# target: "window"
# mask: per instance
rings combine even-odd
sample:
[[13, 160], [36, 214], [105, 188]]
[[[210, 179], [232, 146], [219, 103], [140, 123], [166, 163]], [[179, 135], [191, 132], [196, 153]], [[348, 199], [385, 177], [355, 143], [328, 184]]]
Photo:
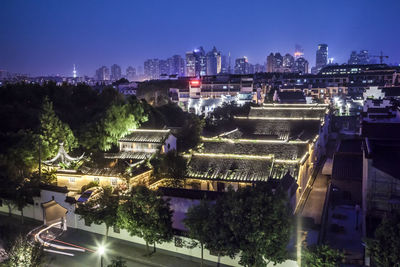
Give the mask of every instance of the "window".
[[119, 230], [118, 226], [114, 225], [113, 228], [114, 233], [120, 233], [120, 228]]
[[169, 149], [170, 149], [170, 145], [169, 142], [167, 146], [168, 148]]
[[111, 181], [111, 185], [113, 186], [117, 186], [117, 180], [118, 182], [117, 178], [112, 178]]
[[69, 182], [71, 183], [75, 183], [75, 177], [69, 177]]
[[100, 178], [98, 177], [94, 177], [93, 180], [93, 182], [98, 183], [100, 183]]

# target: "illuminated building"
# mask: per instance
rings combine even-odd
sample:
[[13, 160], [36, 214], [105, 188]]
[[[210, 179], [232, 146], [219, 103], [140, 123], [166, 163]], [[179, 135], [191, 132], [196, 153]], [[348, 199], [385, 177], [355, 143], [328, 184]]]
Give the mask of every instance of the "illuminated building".
[[327, 65], [328, 57], [328, 45], [326, 44], [319, 44], [316, 53], [316, 73], [318, 73], [321, 69]]
[[110, 71], [108, 67], [104, 66], [100, 67], [100, 68], [96, 70], [96, 79], [99, 81], [109, 81], [110, 79]]
[[191, 77], [197, 76], [196, 75], [196, 59], [194, 54], [195, 53], [191, 51], [186, 53], [186, 76]]
[[136, 75], [136, 69], [131, 66], [129, 66], [126, 70], [126, 77], [129, 81], [133, 81], [135, 79]]
[[308, 73], [309, 65], [307, 60], [302, 57], [295, 59], [295, 61], [293, 71], [296, 72], [303, 74], [307, 74]]
[[111, 67], [111, 79], [112, 81], [116, 81], [120, 79], [121, 79], [122, 75], [121, 71], [121, 67], [119, 65], [115, 64], [114, 63]]
[[207, 75], [215, 75], [220, 73], [221, 71], [221, 56], [220, 52], [218, 52], [215, 45], [211, 51], [207, 53], [206, 58]]
[[317, 162], [325, 152], [325, 146], [328, 139], [329, 120], [328, 114], [328, 105], [314, 104], [265, 104], [261, 107], [251, 107], [248, 116], [235, 117], [236, 129], [230, 132], [224, 133], [212, 138], [202, 138], [202, 143], [197, 150], [186, 156], [188, 160], [188, 176], [192, 188], [205, 190], [224, 191], [229, 185], [235, 188], [263, 181], [272, 183], [289, 180], [291, 186], [287, 189], [293, 207], [295, 207], [304, 191], [307, 187]]
[[149, 59], [144, 62], [144, 74], [147, 79], [159, 79], [160, 75], [160, 60], [158, 59]]
[[249, 65], [247, 57], [243, 57], [241, 58], [237, 58], [235, 61], [235, 74], [248, 74], [249, 72]]

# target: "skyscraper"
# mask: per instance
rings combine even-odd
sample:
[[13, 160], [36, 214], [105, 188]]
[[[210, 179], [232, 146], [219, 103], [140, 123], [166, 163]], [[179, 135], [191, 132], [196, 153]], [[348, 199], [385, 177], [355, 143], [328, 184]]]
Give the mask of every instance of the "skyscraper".
[[121, 71], [121, 67], [119, 65], [115, 64], [114, 63], [111, 67], [111, 80], [115, 81], [121, 79], [122, 74]]
[[275, 57], [273, 53], [270, 53], [268, 57], [267, 55], [266, 66], [267, 64], [266, 68], [267, 72], [275, 72]]
[[183, 58], [179, 55], [175, 55], [170, 58], [167, 59], [169, 68], [169, 75], [173, 75], [184, 76], [185, 68], [185, 66]]
[[169, 75], [170, 73], [169, 63], [168, 60], [159, 60], [159, 74], [162, 75]]
[[326, 44], [319, 44], [316, 53], [316, 72], [318, 73], [321, 69], [327, 65], [328, 57], [328, 45]]
[[283, 58], [280, 53], [274, 53], [276, 54], [271, 53], [270, 54], [267, 58], [267, 72], [283, 72]]
[[158, 59], [149, 59], [144, 62], [144, 74], [147, 79], [159, 79], [160, 75], [160, 60]]
[[358, 55], [358, 64], [369, 64], [369, 54], [368, 50], [361, 50], [359, 54]]
[[187, 76], [191, 77], [196, 76], [196, 59], [195, 55], [193, 51], [190, 51], [186, 53], [186, 76]]
[[348, 64], [352, 64], [353, 65], [358, 64], [358, 56], [356, 51], [352, 51], [350, 57], [348, 61]]
[[235, 61], [235, 74], [248, 74], [249, 72], [249, 65], [247, 57], [240, 57], [242, 58], [237, 58]]
[[302, 57], [299, 57], [299, 58], [295, 60], [294, 67], [294, 72], [303, 73], [301, 74], [306, 74], [308, 73], [309, 65], [308, 61]]
[[110, 80], [110, 71], [108, 67], [104, 66], [100, 67], [100, 68], [96, 70], [96, 79], [99, 81], [106, 81]]
[[135, 79], [136, 75], [136, 69], [131, 66], [129, 66], [126, 70], [126, 77], [129, 81], [133, 81]]
[[287, 53], [287, 55], [286, 53], [284, 57], [283, 55], [283, 60], [282, 67], [284, 68], [285, 72], [289, 72], [292, 71], [294, 64], [294, 58], [291, 54]]
[[207, 53], [206, 58], [206, 69], [207, 75], [215, 75], [220, 73], [221, 71], [221, 56], [220, 52], [218, 52], [215, 45], [211, 51]]
[[207, 74], [207, 70], [206, 55], [204, 50], [202, 46], [200, 46], [200, 48], [194, 50], [194, 53], [196, 61], [196, 76], [203, 76]]

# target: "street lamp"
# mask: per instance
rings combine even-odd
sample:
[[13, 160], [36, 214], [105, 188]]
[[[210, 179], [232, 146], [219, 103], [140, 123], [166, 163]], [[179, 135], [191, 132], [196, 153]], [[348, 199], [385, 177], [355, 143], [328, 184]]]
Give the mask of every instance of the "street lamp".
[[105, 247], [102, 245], [101, 244], [98, 248], [98, 254], [100, 255], [100, 259], [101, 267], [103, 267], [103, 255], [105, 252]]

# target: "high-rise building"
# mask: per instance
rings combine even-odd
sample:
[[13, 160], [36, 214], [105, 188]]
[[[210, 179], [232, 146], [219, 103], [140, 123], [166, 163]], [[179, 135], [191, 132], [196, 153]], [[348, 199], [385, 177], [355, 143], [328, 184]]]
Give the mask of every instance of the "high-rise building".
[[134, 81], [136, 77], [136, 69], [134, 67], [130, 66], [126, 69], [126, 78], [130, 81]]
[[358, 64], [369, 64], [369, 55], [368, 50], [361, 50], [359, 54], [358, 55]]
[[247, 57], [240, 57], [242, 58], [237, 58], [235, 61], [235, 74], [248, 74], [249, 72], [249, 65]]
[[326, 44], [319, 44], [316, 53], [316, 72], [319, 72], [321, 69], [327, 65], [328, 57], [328, 45]]
[[121, 69], [121, 67], [119, 65], [115, 64], [114, 63], [111, 67], [111, 80], [115, 81], [121, 79], [122, 74]]
[[292, 69], [294, 65], [294, 58], [291, 54], [287, 53], [287, 55], [286, 53], [284, 57], [283, 55], [283, 61], [282, 66], [285, 70], [285, 72], [290, 72]]
[[207, 75], [207, 68], [206, 55], [205, 51], [202, 46], [199, 48], [194, 50], [194, 53], [196, 61], [196, 76], [202, 76]]
[[348, 61], [348, 65], [349, 64], [355, 65], [358, 64], [358, 58], [357, 51], [352, 51], [350, 57]]
[[147, 79], [159, 79], [160, 75], [160, 60], [158, 59], [149, 59], [144, 62], [144, 74]]
[[350, 57], [348, 61], [348, 64], [354, 64], [352, 65], [359, 64], [370, 64], [370, 61], [369, 54], [368, 50], [362, 50], [358, 53], [358, 55], [356, 51], [352, 51]]
[[186, 76], [187, 76], [191, 77], [196, 76], [196, 59], [195, 55], [193, 51], [190, 51], [186, 53]]
[[207, 53], [206, 58], [206, 71], [207, 75], [215, 75], [220, 73], [221, 71], [221, 56], [220, 52], [218, 52], [215, 45], [211, 51]]
[[170, 58], [167, 59], [169, 68], [169, 75], [173, 75], [184, 76], [185, 70], [185, 66], [183, 58], [179, 55], [175, 55]]
[[303, 73], [301, 74], [306, 74], [308, 73], [309, 65], [308, 61], [304, 58], [303, 57], [299, 57], [299, 58], [295, 60], [294, 67], [294, 72]]
[[109, 81], [110, 79], [110, 71], [108, 67], [104, 66], [100, 67], [100, 68], [96, 70], [96, 79], [99, 81]]
[[267, 58], [267, 72], [284, 72], [283, 69], [283, 58], [280, 53], [274, 53], [276, 54], [271, 53]]
[[224, 74], [228, 73], [228, 57], [225, 55], [221, 55], [221, 73]]
[[169, 75], [170, 73], [169, 63], [168, 60], [159, 60], [159, 74], [162, 75]]

